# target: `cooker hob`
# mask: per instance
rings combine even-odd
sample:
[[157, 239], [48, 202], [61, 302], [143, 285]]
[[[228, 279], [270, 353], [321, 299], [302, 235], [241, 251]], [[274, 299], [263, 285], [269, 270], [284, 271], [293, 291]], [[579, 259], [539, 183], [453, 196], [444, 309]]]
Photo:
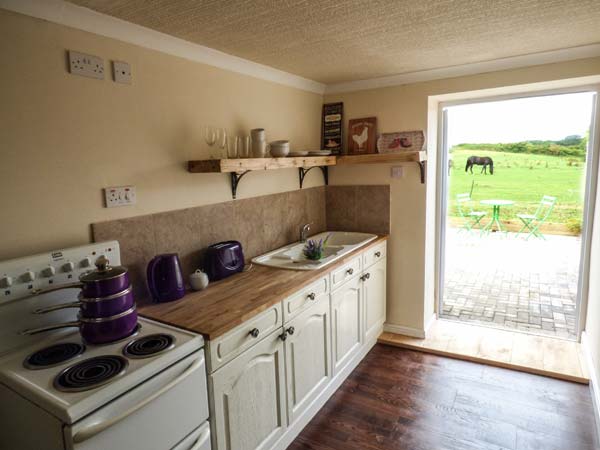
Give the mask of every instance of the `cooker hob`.
[[84, 360], [61, 371], [54, 380], [54, 386], [57, 390], [65, 392], [78, 392], [96, 388], [108, 383], [117, 377], [124, 375], [128, 366], [128, 362], [123, 356], [109, 355], [103, 355]]
[[152, 357], [170, 350], [175, 346], [175, 338], [173, 335], [164, 333], [157, 333], [155, 334], [147, 335], [134, 340], [125, 346], [123, 350], [124, 355], [130, 358], [138, 359]]
[[26, 368], [35, 370], [39, 369], [43, 369], [61, 364], [74, 358], [80, 355], [85, 351], [85, 347], [83, 344], [72, 342], [63, 342], [43, 348], [27, 356], [23, 364]]

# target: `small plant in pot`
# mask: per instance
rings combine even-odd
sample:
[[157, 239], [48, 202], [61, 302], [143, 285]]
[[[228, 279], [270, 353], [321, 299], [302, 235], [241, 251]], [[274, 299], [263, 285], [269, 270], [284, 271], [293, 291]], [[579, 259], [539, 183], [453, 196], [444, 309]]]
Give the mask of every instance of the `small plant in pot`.
[[328, 235], [325, 240], [321, 239], [318, 241], [311, 239], [307, 240], [303, 249], [303, 255], [308, 259], [313, 261], [317, 261], [323, 258], [324, 254], [324, 250], [327, 244], [329, 237]]

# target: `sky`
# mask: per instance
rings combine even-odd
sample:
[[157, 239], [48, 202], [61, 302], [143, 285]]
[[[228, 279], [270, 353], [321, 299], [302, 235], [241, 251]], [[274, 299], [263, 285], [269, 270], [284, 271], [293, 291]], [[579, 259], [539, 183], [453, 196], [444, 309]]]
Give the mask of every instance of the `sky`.
[[555, 95], [464, 105], [448, 107], [448, 143], [450, 148], [454, 145], [462, 143], [489, 143], [516, 142], [528, 140], [559, 140], [570, 135], [584, 135], [589, 127], [591, 118], [593, 93], [583, 93]]

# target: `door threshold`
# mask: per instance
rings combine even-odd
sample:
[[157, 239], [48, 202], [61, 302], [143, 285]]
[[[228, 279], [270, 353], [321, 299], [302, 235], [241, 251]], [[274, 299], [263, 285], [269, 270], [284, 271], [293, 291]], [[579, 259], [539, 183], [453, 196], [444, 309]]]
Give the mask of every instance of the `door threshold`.
[[556, 338], [466, 324], [443, 320], [436, 320], [429, 329], [426, 338], [422, 339], [386, 332], [379, 337], [378, 342], [384, 344], [406, 348], [428, 353], [490, 365], [589, 385], [589, 374], [580, 343]]

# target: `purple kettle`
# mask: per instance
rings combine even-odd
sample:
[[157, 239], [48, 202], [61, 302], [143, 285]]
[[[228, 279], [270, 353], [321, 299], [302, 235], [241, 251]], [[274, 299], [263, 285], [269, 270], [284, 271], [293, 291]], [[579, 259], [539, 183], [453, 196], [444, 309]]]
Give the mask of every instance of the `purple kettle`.
[[155, 256], [149, 263], [147, 267], [147, 277], [148, 287], [152, 297], [157, 302], [167, 302], [177, 300], [181, 298], [185, 295], [185, 288], [181, 269], [181, 265], [177, 254], [163, 254]]

